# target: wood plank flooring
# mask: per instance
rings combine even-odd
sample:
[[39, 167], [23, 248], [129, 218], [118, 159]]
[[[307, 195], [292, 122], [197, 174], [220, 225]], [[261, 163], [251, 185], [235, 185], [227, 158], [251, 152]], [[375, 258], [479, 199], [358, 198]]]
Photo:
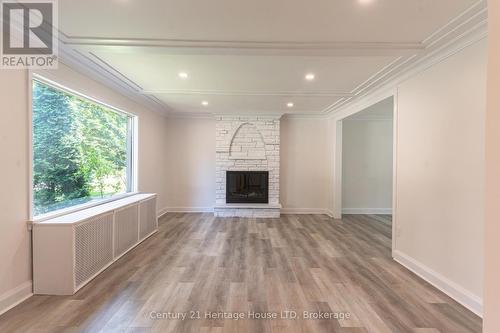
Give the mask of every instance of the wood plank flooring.
[[[389, 216], [346, 216], [341, 220], [334, 220], [322, 215], [285, 215], [278, 219], [215, 218], [210, 214], [168, 214], [161, 219], [159, 232], [126, 255], [73, 296], [34, 296], [0, 317], [0, 332], [286, 332], [416, 332], [423, 333], [446, 332], [480, 332], [482, 323], [479, 318], [392, 260], [390, 254], [391, 221]], [[303, 319], [304, 311], [308, 314], [322, 314], [333, 318]], [[278, 315], [278, 319], [248, 319], [259, 314]], [[285, 310], [296, 312], [297, 319], [282, 318]]]

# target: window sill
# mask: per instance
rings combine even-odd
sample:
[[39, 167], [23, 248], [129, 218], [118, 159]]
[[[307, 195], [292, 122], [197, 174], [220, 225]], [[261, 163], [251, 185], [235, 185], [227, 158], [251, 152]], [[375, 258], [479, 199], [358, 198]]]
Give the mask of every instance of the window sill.
[[32, 225], [33, 223], [37, 223], [42, 222], [53, 219], [59, 217], [64, 216], [88, 209], [106, 204], [119, 200], [133, 196], [138, 194], [140, 192], [129, 192], [122, 194], [116, 195], [112, 197], [95, 202], [92, 202], [66, 208], [40, 215], [33, 218], [28, 223], [28, 225]]

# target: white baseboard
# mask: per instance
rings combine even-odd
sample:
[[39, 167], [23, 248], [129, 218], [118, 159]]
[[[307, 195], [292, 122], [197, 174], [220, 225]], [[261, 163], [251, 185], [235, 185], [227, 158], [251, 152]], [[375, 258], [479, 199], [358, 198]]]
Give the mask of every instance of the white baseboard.
[[448, 279], [439, 273], [435, 271], [400, 251], [395, 250], [393, 254], [394, 260], [408, 269], [441, 291], [446, 294], [465, 307], [476, 314], [481, 317], [483, 312], [482, 299], [476, 295], [454, 282]]
[[161, 209], [161, 210], [157, 212], [157, 218], [159, 219], [164, 216], [164, 215], [168, 213], [168, 212], [167, 208], [165, 208]]
[[326, 214], [328, 213], [327, 209], [317, 208], [281, 208], [281, 214]]
[[[166, 207], [159, 212], [159, 217], [167, 213], [205, 213], [214, 211], [214, 207]], [[325, 214], [330, 216], [334, 215], [326, 209], [318, 208], [281, 208], [281, 213], [284, 214]]]
[[0, 315], [6, 312], [21, 303], [25, 300], [32, 296], [33, 296], [33, 286], [32, 281], [28, 281], [15, 288], [6, 292], [0, 296]]
[[379, 214], [388, 215], [392, 214], [392, 209], [390, 208], [343, 208], [342, 210], [342, 214], [356, 214], [371, 215], [375, 215]]
[[164, 209], [166, 212], [173, 213], [203, 213], [212, 212], [214, 211], [214, 207], [168, 207]]

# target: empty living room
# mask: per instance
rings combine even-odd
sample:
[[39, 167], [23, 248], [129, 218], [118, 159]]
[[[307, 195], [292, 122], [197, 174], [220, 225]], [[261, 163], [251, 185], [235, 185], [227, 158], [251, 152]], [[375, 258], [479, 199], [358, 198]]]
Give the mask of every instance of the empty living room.
[[500, 60], [500, 1], [490, 0], [248, 0], [0, 0], [0, 175], [0, 333], [105, 332], [259, 333], [270, 332], [432, 333], [500, 332]]

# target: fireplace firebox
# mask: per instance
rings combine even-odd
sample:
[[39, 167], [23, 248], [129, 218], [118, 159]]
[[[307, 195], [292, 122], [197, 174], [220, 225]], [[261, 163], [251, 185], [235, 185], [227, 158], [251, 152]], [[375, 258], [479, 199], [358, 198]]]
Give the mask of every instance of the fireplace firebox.
[[268, 203], [268, 185], [269, 171], [226, 171], [226, 203]]

